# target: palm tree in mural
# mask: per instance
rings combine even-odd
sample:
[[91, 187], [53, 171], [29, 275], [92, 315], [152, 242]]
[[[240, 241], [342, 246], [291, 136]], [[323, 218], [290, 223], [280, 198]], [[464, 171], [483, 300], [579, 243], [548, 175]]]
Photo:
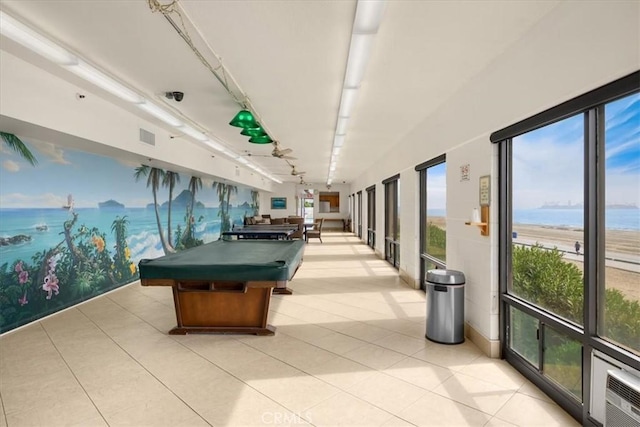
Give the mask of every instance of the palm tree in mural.
[[258, 215], [259, 209], [259, 192], [257, 191], [251, 191], [251, 208], [253, 212], [253, 216]]
[[173, 193], [176, 184], [180, 182], [180, 178], [179, 174], [171, 171], [166, 171], [162, 179], [162, 185], [169, 188], [168, 213], [168, 225], [167, 223], [168, 231], [168, 239], [170, 247], [173, 249], [172, 239], [171, 220]]
[[113, 259], [115, 268], [114, 275], [119, 280], [130, 277], [134, 272], [131, 267], [130, 255], [130, 251], [127, 246], [126, 238], [127, 230], [129, 222], [126, 215], [122, 217], [116, 215], [116, 219], [112, 222], [111, 231], [116, 235], [116, 244], [115, 246], [116, 252]]
[[196, 198], [196, 194], [202, 187], [202, 180], [200, 177], [196, 177], [192, 176], [189, 181], [188, 188], [191, 194], [191, 199], [190, 203], [188, 207], [187, 216], [187, 223], [186, 227], [187, 231], [185, 234], [186, 238], [189, 239], [193, 238], [194, 227], [193, 220], [193, 213], [195, 209]]
[[16, 152], [25, 160], [33, 166], [35, 166], [38, 162], [36, 158], [22, 141], [16, 135], [4, 132], [0, 132], [2, 139], [7, 146], [11, 149]]
[[226, 199], [227, 218], [229, 231], [232, 227], [232, 221], [230, 211], [230, 202], [231, 194], [237, 194], [238, 190], [237, 186], [235, 186], [227, 184]]
[[213, 187], [217, 192], [219, 200], [219, 210], [218, 214], [221, 218], [221, 232], [228, 231], [231, 229], [231, 224], [229, 210], [229, 201], [231, 192], [234, 191], [237, 193], [237, 187], [227, 184], [218, 182], [214, 182]]
[[159, 213], [159, 207], [157, 201], [157, 191], [164, 176], [165, 172], [161, 169], [147, 166], [148, 165], [142, 165], [135, 169], [134, 177], [138, 182], [143, 176], [147, 178], [147, 188], [151, 187], [153, 196], [155, 213], [156, 217], [158, 230], [164, 253], [167, 254], [175, 251], [173, 249], [168, 243], [163, 231]]

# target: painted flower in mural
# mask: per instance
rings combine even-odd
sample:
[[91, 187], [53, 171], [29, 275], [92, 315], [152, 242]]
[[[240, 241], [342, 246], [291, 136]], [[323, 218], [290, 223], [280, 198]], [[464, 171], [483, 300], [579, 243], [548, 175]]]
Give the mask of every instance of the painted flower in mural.
[[46, 299], [52, 299], [52, 294], [59, 295], [59, 283], [57, 277], [53, 274], [48, 274], [44, 279], [44, 283], [42, 287], [43, 290], [48, 292]]
[[131, 252], [129, 248], [127, 248], [129, 247], [125, 248], [124, 252], [126, 260], [127, 259], [129, 259], [131, 254]]
[[16, 271], [18, 273], [18, 277], [19, 283], [24, 285], [24, 284], [28, 282], [29, 278], [29, 275], [27, 271], [23, 270], [23, 261], [19, 261], [16, 265], [15, 268], [15, 273]]
[[105, 247], [105, 243], [103, 239], [101, 237], [97, 236], [93, 236], [92, 239], [93, 242], [99, 253], [103, 251]]
[[59, 293], [59, 281], [55, 273], [55, 271], [57, 264], [57, 258], [51, 257], [47, 262], [49, 267], [48, 272], [44, 279], [44, 282], [41, 288], [48, 293], [46, 299], [51, 299], [53, 294], [58, 295]]
[[136, 267], [134, 263], [131, 263], [129, 267], [132, 275], [136, 273]]
[[21, 306], [28, 304], [27, 296], [26, 291], [25, 291], [24, 295], [20, 298], [19, 297], [18, 301]]

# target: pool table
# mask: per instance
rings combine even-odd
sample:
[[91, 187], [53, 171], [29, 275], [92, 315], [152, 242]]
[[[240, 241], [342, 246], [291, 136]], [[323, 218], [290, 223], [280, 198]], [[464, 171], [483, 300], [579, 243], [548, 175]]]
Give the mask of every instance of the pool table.
[[261, 335], [274, 335], [275, 328], [266, 324], [271, 292], [292, 293], [285, 285], [292, 279], [302, 262], [305, 241], [297, 240], [219, 240], [214, 242], [154, 259], [142, 259], [139, 264], [139, 272], [142, 286], [172, 286], [177, 322], [177, 326], [169, 334], [206, 333], [243, 333]]

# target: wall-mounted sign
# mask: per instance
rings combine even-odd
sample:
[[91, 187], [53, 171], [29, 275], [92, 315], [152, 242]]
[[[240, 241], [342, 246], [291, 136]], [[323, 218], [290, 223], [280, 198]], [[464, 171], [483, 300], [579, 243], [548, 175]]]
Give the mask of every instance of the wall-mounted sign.
[[479, 202], [480, 206], [490, 206], [490, 175], [486, 175], [479, 178]]
[[465, 164], [460, 167], [461, 179], [461, 181], [469, 181], [470, 179], [470, 166], [469, 164]]

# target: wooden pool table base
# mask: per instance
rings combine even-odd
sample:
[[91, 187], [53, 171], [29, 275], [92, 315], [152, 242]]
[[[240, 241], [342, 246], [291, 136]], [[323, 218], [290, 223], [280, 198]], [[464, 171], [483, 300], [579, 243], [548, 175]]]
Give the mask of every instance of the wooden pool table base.
[[249, 281], [243, 282], [229, 281], [184, 280], [168, 279], [140, 279], [144, 286], [172, 286], [176, 316], [177, 326], [168, 332], [172, 335], [199, 334], [251, 334], [265, 336], [274, 335], [276, 328], [267, 324], [268, 312], [272, 289], [279, 285], [281, 290], [287, 291], [286, 282], [272, 281]]

